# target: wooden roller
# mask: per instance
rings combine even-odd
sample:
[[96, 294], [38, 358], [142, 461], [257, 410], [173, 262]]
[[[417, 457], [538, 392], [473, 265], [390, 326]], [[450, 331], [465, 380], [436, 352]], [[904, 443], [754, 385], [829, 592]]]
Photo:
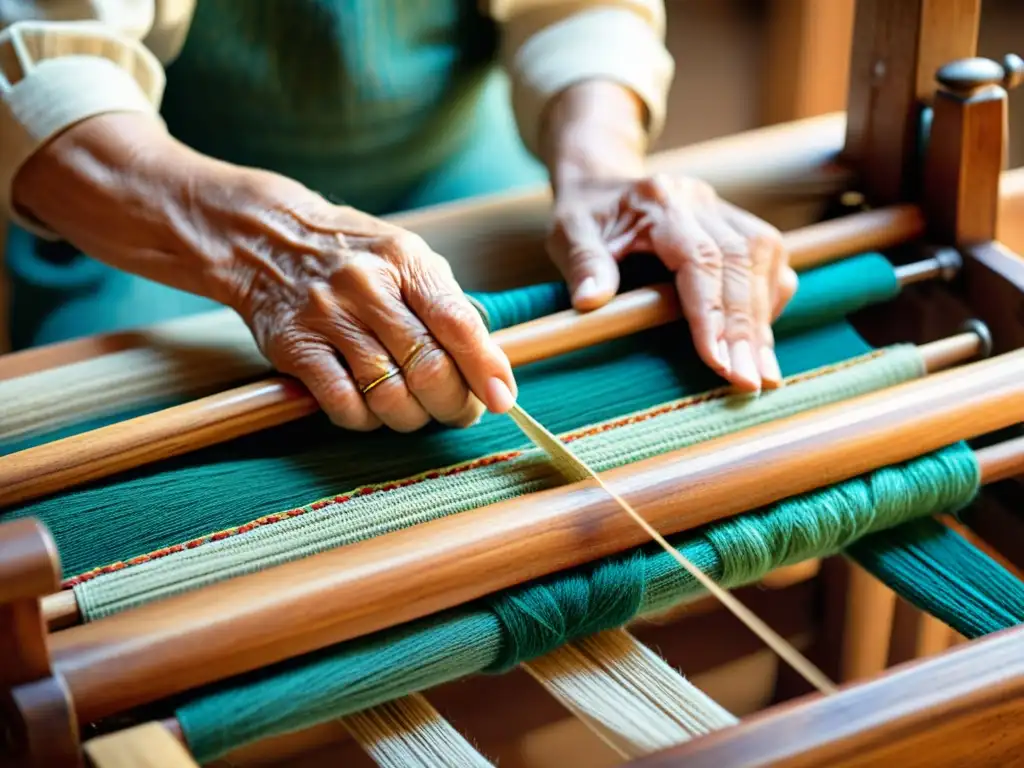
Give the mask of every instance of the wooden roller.
[[[241, 577], [53, 634], [49, 640], [55, 667], [72, 691], [80, 721], [88, 722], [195, 687], [444, 610], [494, 592], [642, 544], [646, 536], [603, 491], [585, 482], [500, 503]], [[1014, 352], [607, 472], [604, 480], [663, 533], [675, 533], [845, 479], [1024, 421], [1024, 352]]]

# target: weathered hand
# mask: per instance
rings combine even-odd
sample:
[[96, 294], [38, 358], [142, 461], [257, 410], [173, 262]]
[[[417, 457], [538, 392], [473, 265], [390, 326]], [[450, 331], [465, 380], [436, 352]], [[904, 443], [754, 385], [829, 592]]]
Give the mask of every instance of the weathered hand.
[[295, 206], [233, 234], [239, 267], [232, 277], [237, 286], [230, 304], [244, 317], [264, 353], [277, 369], [303, 381], [334, 422], [349, 429], [370, 430], [382, 423], [397, 431], [412, 431], [425, 425], [431, 418], [452, 426], [468, 426], [481, 416], [484, 402], [492, 411], [503, 412], [514, 404], [515, 383], [507, 357], [490, 338], [481, 319], [459, 287], [448, 264], [418, 236], [353, 209], [317, 201]]
[[795, 293], [798, 278], [789, 265], [778, 230], [719, 198], [710, 186], [696, 179], [656, 176], [627, 182], [575, 180], [558, 186], [554, 229], [549, 241], [549, 252], [567, 280], [576, 309], [594, 309], [613, 297], [619, 285], [618, 261], [635, 252], [654, 252], [674, 275], [683, 310], [691, 330], [697, 352], [705, 362], [734, 385], [748, 391], [781, 384], [771, 325]]
[[499, 413], [513, 406], [516, 389], [510, 365], [454, 279], [448, 263], [416, 235], [350, 208], [335, 206], [299, 184], [275, 174], [226, 164], [196, 153], [170, 137], [161, 123], [146, 115], [110, 113], [83, 121], [48, 143], [23, 165], [12, 188], [19, 209], [52, 228], [84, 251], [116, 267], [233, 307], [245, 319], [262, 351], [277, 369], [300, 379], [335, 423], [354, 430], [368, 430], [383, 424], [401, 432], [422, 428], [431, 418], [457, 427], [475, 422], [485, 406]]

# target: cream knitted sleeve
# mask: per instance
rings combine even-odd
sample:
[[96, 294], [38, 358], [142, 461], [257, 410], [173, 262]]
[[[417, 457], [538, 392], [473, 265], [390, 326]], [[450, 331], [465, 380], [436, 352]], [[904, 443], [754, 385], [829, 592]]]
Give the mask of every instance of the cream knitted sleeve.
[[191, 17], [191, 8], [149, 0], [0, 0], [0, 213], [44, 236], [52, 234], [12, 210], [11, 186], [16, 173], [37, 148], [67, 128], [91, 116], [112, 112], [142, 112], [156, 116], [165, 83], [162, 63], [143, 41], [152, 34], [170, 55], [184, 37], [183, 28]]
[[634, 91], [647, 107], [649, 139], [653, 139], [660, 131], [664, 122], [668, 92], [674, 73], [674, 62], [665, 45], [665, 8], [662, 0], [489, 0], [489, 11], [502, 27], [502, 59], [511, 79], [513, 105], [522, 139], [532, 152], [537, 152], [540, 126], [545, 108], [552, 98], [570, 85], [589, 79], [604, 79], [616, 82]]

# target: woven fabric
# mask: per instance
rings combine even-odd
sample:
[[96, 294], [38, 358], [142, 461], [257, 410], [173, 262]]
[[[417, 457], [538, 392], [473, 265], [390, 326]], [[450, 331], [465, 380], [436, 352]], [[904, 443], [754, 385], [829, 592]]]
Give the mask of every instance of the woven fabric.
[[[75, 580], [74, 590], [83, 617], [88, 621], [148, 601], [406, 527], [558, 485], [560, 481], [544, 455], [536, 450], [503, 452], [409, 478], [395, 478], [381, 486], [348, 489], [331, 498], [211, 535], [208, 539], [105, 567], [100, 574], [83, 574]], [[924, 375], [924, 366], [916, 347], [906, 345], [868, 354], [838, 366], [816, 370], [788, 382], [786, 386], [758, 397], [729, 395], [726, 389], [687, 398], [594, 425], [563, 436], [577, 454], [600, 472], [816, 407], [894, 385]]]

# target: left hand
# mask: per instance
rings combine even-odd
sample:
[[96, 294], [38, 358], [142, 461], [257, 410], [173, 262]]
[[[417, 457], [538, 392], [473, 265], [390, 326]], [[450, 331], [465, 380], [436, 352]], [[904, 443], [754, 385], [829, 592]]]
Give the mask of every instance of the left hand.
[[619, 286], [618, 263], [632, 252], [654, 252], [674, 274], [682, 307], [700, 359], [737, 388], [749, 391], [780, 386], [782, 377], [775, 353], [771, 325], [795, 293], [798, 279], [789, 264], [779, 231], [718, 197], [711, 187], [698, 179], [646, 175], [644, 171], [642, 113], [637, 98], [619, 86], [601, 81], [572, 86], [554, 103], [547, 125], [546, 155], [555, 193], [555, 222], [547, 248], [567, 282], [577, 310], [595, 309], [613, 298]]

